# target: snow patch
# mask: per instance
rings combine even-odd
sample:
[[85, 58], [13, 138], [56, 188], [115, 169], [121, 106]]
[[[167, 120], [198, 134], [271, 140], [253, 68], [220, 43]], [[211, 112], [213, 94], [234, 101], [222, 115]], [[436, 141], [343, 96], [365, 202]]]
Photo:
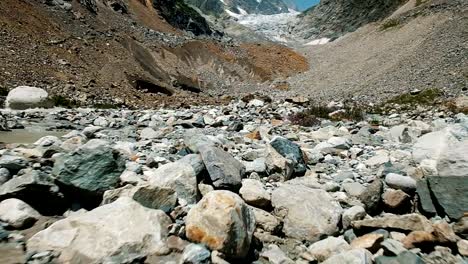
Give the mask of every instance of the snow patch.
[[303, 45], [307, 46], [322, 45], [327, 43], [331, 40], [328, 38], [319, 38], [321, 39], [316, 39], [309, 42]]

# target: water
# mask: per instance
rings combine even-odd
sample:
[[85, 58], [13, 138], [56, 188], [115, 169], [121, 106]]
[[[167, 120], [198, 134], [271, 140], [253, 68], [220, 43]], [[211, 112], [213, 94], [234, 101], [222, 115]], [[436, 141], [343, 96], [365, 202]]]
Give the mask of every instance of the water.
[[36, 142], [39, 139], [45, 136], [55, 136], [60, 137], [69, 132], [64, 130], [62, 131], [47, 131], [43, 129], [38, 129], [28, 128], [26, 129], [14, 129], [11, 131], [0, 131], [0, 143], [5, 144], [17, 143], [20, 144], [28, 144]]

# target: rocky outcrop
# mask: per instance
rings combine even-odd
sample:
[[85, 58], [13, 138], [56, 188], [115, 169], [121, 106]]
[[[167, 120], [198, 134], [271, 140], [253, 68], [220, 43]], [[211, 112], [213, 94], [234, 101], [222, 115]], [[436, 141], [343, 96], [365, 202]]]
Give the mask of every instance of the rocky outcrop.
[[294, 27], [294, 33], [303, 38], [308, 39], [316, 39], [322, 37], [334, 39], [346, 33], [351, 32], [368, 23], [380, 20], [385, 18], [398, 8], [405, 0], [386, 0], [382, 1], [372, 0], [361, 1], [357, 0], [322, 0], [319, 4], [304, 12], [301, 16], [301, 18]]
[[228, 1], [210, 0], [186, 0], [186, 2], [201, 10], [204, 13], [208, 15], [221, 16], [226, 13], [226, 9], [227, 10], [232, 13], [240, 15], [249, 14], [257, 14], [270, 15], [275, 14], [284, 13], [288, 12], [288, 6], [281, 0], [265, 0], [261, 1], [253, 0], [232, 0]]

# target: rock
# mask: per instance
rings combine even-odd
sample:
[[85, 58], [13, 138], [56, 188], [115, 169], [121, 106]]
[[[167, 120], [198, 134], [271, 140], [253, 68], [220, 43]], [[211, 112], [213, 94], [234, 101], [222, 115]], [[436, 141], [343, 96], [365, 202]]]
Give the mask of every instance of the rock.
[[442, 151], [439, 157], [437, 164], [437, 168], [438, 176], [451, 176], [468, 177], [468, 140], [464, 140], [451, 147], [446, 147], [444, 151]]
[[417, 193], [419, 198], [418, 200], [419, 204], [419, 208], [421, 212], [428, 216], [433, 216], [437, 214], [437, 211], [435, 206], [432, 200], [431, 192], [428, 185], [427, 179], [422, 179], [417, 182]]
[[48, 93], [44, 90], [39, 88], [26, 86], [20, 86], [15, 88], [9, 92], [5, 102], [6, 107], [8, 108], [21, 110], [31, 108], [43, 107], [44, 108], [51, 107], [53, 106], [51, 102], [48, 98]]
[[246, 173], [249, 174], [254, 172], [260, 174], [265, 174], [267, 167], [266, 169], [265, 159], [263, 158], [260, 158], [256, 159], [252, 162], [244, 162], [246, 169]]
[[60, 139], [58, 137], [54, 136], [44, 136], [35, 142], [34, 145], [42, 147], [56, 146], [60, 146], [62, 143]]
[[390, 173], [386, 175], [385, 180], [388, 186], [392, 187], [390, 188], [398, 189], [402, 190], [406, 192], [414, 192], [416, 189], [416, 180], [408, 176], [405, 176], [394, 173]]
[[30, 206], [22, 201], [17, 199], [11, 198], [0, 202], [0, 220], [7, 223], [10, 226], [16, 229], [28, 228], [34, 224], [38, 220], [41, 215], [35, 210]]
[[430, 244], [428, 245], [434, 244], [436, 240], [434, 236], [429, 232], [425, 231], [413, 231], [407, 235], [403, 241], [403, 244], [405, 248], [409, 249], [417, 247], [421, 247]]
[[168, 233], [167, 227], [171, 224], [171, 220], [163, 211], [146, 208], [129, 198], [123, 197], [112, 203], [97, 208], [89, 212], [70, 216], [53, 224], [46, 229], [36, 234], [27, 241], [27, 250], [36, 251], [54, 250], [60, 253], [59, 262], [64, 263], [98, 263], [107, 257], [116, 255], [123, 251], [130, 253], [155, 254], [159, 255], [169, 253], [164, 243]]
[[159, 209], [167, 213], [171, 211], [175, 208], [177, 201], [177, 196], [174, 190], [172, 189], [156, 186], [143, 185], [135, 186], [128, 185], [118, 189], [110, 190], [106, 191], [103, 196], [102, 204], [108, 204], [113, 202], [121, 197], [129, 197], [136, 201], [142, 205], [148, 208], [155, 209]]
[[371, 252], [375, 253], [380, 247], [381, 242], [384, 240], [384, 236], [381, 234], [374, 233], [370, 233], [356, 238], [351, 242], [350, 247], [356, 249], [361, 248], [369, 250]]
[[0, 131], [10, 131], [9, 128], [7, 119], [1, 112], [0, 114]]
[[386, 163], [390, 161], [389, 155], [387, 151], [383, 150], [384, 151], [377, 152], [376, 155], [373, 156], [364, 162], [365, 164], [366, 165], [370, 167], [377, 167]]
[[357, 182], [352, 182], [350, 183], [343, 183], [342, 185], [344, 190], [351, 196], [358, 197], [362, 195], [365, 191], [365, 187], [361, 184]]
[[257, 227], [258, 227], [268, 232], [275, 232], [279, 226], [280, 222], [276, 217], [269, 213], [261, 209], [256, 208], [254, 207], [250, 207], [250, 208], [254, 215], [256, 222]]
[[268, 261], [268, 263], [275, 264], [293, 264], [296, 263], [286, 256], [286, 255], [278, 246], [273, 244], [269, 244], [260, 254], [260, 256]]
[[434, 231], [432, 233], [437, 241], [441, 244], [454, 244], [460, 239], [454, 232], [451, 226], [446, 221], [442, 220], [433, 224]]
[[376, 179], [370, 184], [369, 184], [365, 191], [358, 197], [361, 202], [365, 205], [366, 211], [368, 213], [372, 215], [373, 215], [380, 211], [381, 209], [380, 203], [381, 199], [381, 195], [383, 190], [383, 183], [380, 179]]
[[222, 189], [238, 190], [241, 186], [241, 181], [245, 174], [245, 166], [231, 155], [228, 153], [217, 147], [204, 146], [199, 149], [200, 153], [207, 170], [210, 178], [215, 188]]
[[330, 146], [332, 148], [340, 149], [345, 150], [349, 149], [352, 147], [352, 143], [349, 139], [341, 137], [331, 137], [331, 138], [327, 140], [327, 142]]
[[160, 131], [156, 131], [149, 127], [145, 127], [140, 133], [140, 138], [143, 139], [154, 139], [159, 138], [163, 135]]
[[4, 155], [0, 157], [0, 167], [6, 168], [7, 169], [12, 172], [16, 172], [22, 169], [27, 167], [28, 163], [28, 161], [24, 158], [18, 156], [8, 155]]
[[49, 176], [37, 171], [32, 171], [23, 175], [13, 178], [7, 182], [0, 186], [0, 201], [10, 198], [16, 198], [30, 205], [43, 215], [51, 215], [62, 214], [66, 209], [66, 201], [63, 196], [63, 194], [59, 192], [58, 186], [54, 184], [52, 179]]
[[191, 129], [193, 130], [188, 130], [184, 136], [184, 141], [186, 146], [194, 153], [198, 153], [199, 151], [199, 147], [202, 146], [215, 146], [216, 144], [199, 130], [195, 129]]
[[425, 264], [425, 262], [418, 256], [414, 253], [409, 251], [404, 251], [397, 256], [395, 257], [384, 256], [380, 256], [375, 259], [375, 263], [378, 264]]
[[125, 168], [125, 159], [117, 152], [113, 151], [111, 147], [106, 144], [96, 141], [96, 143], [91, 141], [69, 154], [60, 155], [56, 160], [52, 172], [56, 179], [59, 183], [72, 188], [72, 192], [76, 192], [80, 193], [78, 199], [85, 203], [92, 202], [95, 196], [101, 196], [108, 189], [114, 188], [118, 185], [121, 175]]
[[450, 127], [442, 130], [429, 133], [422, 136], [417, 140], [413, 147], [412, 156], [416, 163], [420, 163], [423, 159], [429, 159], [438, 160], [440, 155], [445, 149], [458, 144], [458, 140], [453, 133], [451, 133]]
[[468, 255], [468, 240], [459, 240], [457, 243], [457, 247], [459, 252], [462, 256], [467, 257]]
[[365, 209], [361, 206], [355, 205], [357, 206], [354, 206], [345, 210], [342, 216], [342, 225], [344, 229], [346, 229], [350, 226], [353, 221], [361, 220], [367, 215]]
[[196, 244], [188, 244], [190, 245], [186, 246], [184, 250], [182, 255], [182, 259], [184, 264], [209, 264], [211, 259], [211, 252], [202, 245]]
[[241, 198], [232, 192], [219, 190], [210, 192], [203, 197], [189, 212], [186, 219], [186, 235], [191, 241], [204, 244], [212, 250], [217, 250], [223, 253], [228, 257], [233, 258], [244, 258], [247, 254], [249, 250], [253, 233], [255, 228], [255, 219], [253, 214]]
[[351, 249], [349, 244], [344, 240], [340, 238], [330, 237], [327, 238], [314, 243], [307, 248], [307, 253], [313, 257], [313, 259], [319, 262], [323, 262], [324, 261], [333, 255], [339, 254], [343, 252], [347, 251]]
[[466, 195], [468, 192], [468, 177], [463, 177], [455, 176], [451, 177], [445, 176], [443, 177], [428, 177], [427, 179], [429, 188], [431, 192], [432, 196], [443, 211], [439, 213], [448, 215], [452, 219], [456, 220], [461, 218], [465, 212], [468, 212], [468, 196]]
[[291, 160], [295, 163], [294, 170], [294, 174], [299, 176], [303, 176], [307, 169], [302, 150], [298, 145], [285, 138], [279, 137], [275, 137], [270, 143], [273, 148], [281, 155], [286, 158]]
[[383, 195], [382, 200], [387, 209], [386, 211], [389, 212], [404, 213], [408, 211], [411, 207], [411, 197], [403, 191], [399, 190], [387, 189]]
[[194, 154], [190, 154], [181, 158], [178, 162], [190, 164], [193, 168], [195, 172], [196, 175], [199, 175], [203, 173], [206, 169], [202, 159], [200, 155]]
[[385, 239], [381, 244], [382, 248], [383, 248], [385, 253], [388, 255], [392, 256], [396, 256], [407, 250], [406, 249], [401, 242], [398, 241], [393, 239]]
[[5, 168], [0, 168], [0, 185], [1, 185], [8, 181], [11, 177], [9, 170]]
[[268, 207], [271, 203], [270, 195], [265, 189], [263, 185], [260, 181], [253, 179], [242, 179], [242, 186], [239, 191], [239, 193], [246, 203], [250, 205], [256, 206], [261, 208]]
[[284, 157], [275, 150], [271, 145], [267, 145], [265, 159], [266, 169], [268, 174], [270, 175], [276, 173], [280, 174], [284, 179], [285, 180], [289, 180], [294, 170], [294, 162]]
[[272, 192], [272, 204], [275, 209], [275, 214], [282, 217], [284, 221], [283, 231], [287, 237], [303, 240], [318, 241], [323, 235], [332, 235], [338, 231], [338, 225], [343, 211], [340, 205], [325, 191], [318, 189], [312, 189], [304, 186], [284, 184]]
[[178, 161], [178, 162], [169, 163], [161, 166], [155, 170], [147, 171], [144, 173], [147, 177], [150, 185], [175, 190], [179, 199], [184, 199], [187, 203], [192, 204], [196, 203], [197, 199], [197, 180], [195, 172], [193, 168], [190, 164], [183, 162]]
[[384, 214], [383, 216], [374, 218], [361, 220], [352, 222], [352, 226], [357, 229], [366, 228], [388, 228], [404, 230], [409, 231], [423, 231], [432, 232], [433, 228], [431, 223], [428, 219], [421, 215], [417, 214], [396, 215], [390, 214]]
[[326, 261], [322, 262], [322, 264], [339, 264], [337, 263], [344, 264], [369, 264], [373, 262], [372, 259], [372, 254], [368, 251], [364, 249], [353, 249], [333, 256], [327, 259]]
[[103, 128], [99, 126], [91, 126], [83, 129], [82, 134], [87, 138], [93, 138], [97, 132], [101, 131]]
[[109, 121], [104, 117], [102, 116], [97, 117], [93, 122], [93, 125], [101, 127], [107, 127], [109, 125]]
[[466, 215], [463, 217], [457, 222], [453, 225], [453, 228], [454, 232], [455, 232], [466, 239], [468, 239], [468, 216]]

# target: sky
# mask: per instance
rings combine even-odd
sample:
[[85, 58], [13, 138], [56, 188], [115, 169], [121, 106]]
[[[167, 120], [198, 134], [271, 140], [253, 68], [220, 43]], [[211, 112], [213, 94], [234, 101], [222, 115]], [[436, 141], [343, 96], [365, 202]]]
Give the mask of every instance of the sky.
[[319, 0], [294, 0], [294, 1], [299, 9], [299, 11], [302, 11], [310, 7], [319, 3], [321, 1]]

